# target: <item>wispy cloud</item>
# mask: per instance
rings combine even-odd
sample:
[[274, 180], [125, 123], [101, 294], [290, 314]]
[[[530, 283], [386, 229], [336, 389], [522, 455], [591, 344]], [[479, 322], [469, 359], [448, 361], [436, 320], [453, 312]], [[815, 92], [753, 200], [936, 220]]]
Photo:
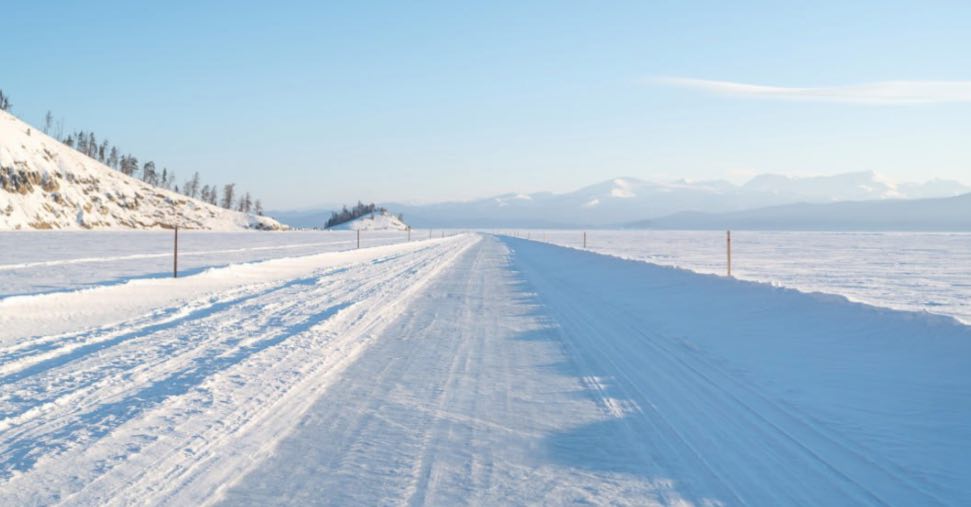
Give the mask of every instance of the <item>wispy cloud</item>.
[[699, 90], [720, 95], [772, 99], [835, 102], [884, 105], [962, 102], [971, 102], [971, 81], [885, 81], [852, 85], [817, 87], [784, 87], [679, 77], [661, 77], [648, 80], [652, 83]]

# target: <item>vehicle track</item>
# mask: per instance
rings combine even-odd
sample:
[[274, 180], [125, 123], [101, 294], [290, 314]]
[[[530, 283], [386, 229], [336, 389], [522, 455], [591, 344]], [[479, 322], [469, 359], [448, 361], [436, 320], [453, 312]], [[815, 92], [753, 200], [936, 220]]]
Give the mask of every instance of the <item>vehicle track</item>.
[[[285, 431], [287, 420], [266, 425], [283, 398], [292, 398], [296, 390], [312, 396], [323, 385], [306, 381], [344, 368], [373, 338], [372, 334], [404, 307], [406, 299], [476, 240], [466, 235], [419, 249], [283, 282], [231, 290], [193, 302], [187, 308], [167, 309], [100, 329], [66, 335], [37, 337], [0, 352], [0, 357], [17, 357], [16, 366], [6, 362], [0, 390], [0, 503], [43, 503], [70, 499], [72, 503], [99, 503], [130, 496], [133, 491], [151, 496], [179, 490], [199, 465], [217, 458], [214, 448], [227, 447], [250, 429]], [[72, 462], [73, 477], [63, 477], [63, 462]]]

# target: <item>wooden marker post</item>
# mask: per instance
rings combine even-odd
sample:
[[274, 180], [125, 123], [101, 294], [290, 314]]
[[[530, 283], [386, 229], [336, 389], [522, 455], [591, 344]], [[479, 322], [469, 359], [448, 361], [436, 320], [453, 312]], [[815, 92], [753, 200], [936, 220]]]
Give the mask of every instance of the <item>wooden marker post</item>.
[[360, 236], [361, 234], [360, 229], [357, 229], [356, 231], [357, 243], [357, 249], [360, 249]]
[[587, 247], [587, 234], [585, 231], [583, 234], [583, 248], [586, 249]]
[[177, 278], [178, 274], [178, 225], [175, 225], [174, 230], [174, 240], [173, 263], [173, 278]]
[[407, 241], [410, 242], [411, 240], [411, 229], [412, 228], [408, 227], [407, 232]]
[[732, 242], [731, 237], [731, 230], [726, 231], [727, 267], [727, 276], [730, 277], [732, 276], [732, 250], [731, 246]]

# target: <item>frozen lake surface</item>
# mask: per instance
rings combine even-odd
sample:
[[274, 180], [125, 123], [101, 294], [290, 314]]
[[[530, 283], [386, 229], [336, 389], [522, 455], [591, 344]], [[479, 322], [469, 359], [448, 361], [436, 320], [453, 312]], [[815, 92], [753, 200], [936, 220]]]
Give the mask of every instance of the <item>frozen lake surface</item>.
[[[172, 275], [173, 232], [169, 231], [20, 231], [0, 233], [0, 298], [79, 289], [100, 285], [123, 282], [131, 279], [168, 277]], [[214, 267], [286, 257], [293, 257], [357, 248], [355, 231], [228, 232], [180, 231], [179, 236], [179, 275], [189, 275]], [[388, 232], [361, 232], [361, 248], [407, 241], [407, 232], [392, 231]], [[428, 231], [412, 231], [412, 238], [428, 238]]]
[[[733, 275], [741, 279], [770, 283], [806, 291], [839, 294], [854, 300], [885, 307], [947, 315], [971, 324], [971, 233], [760, 232], [736, 230], [733, 234]], [[79, 289], [136, 279], [172, 276], [172, 233], [155, 231], [35, 232], [0, 232], [0, 298]], [[187, 275], [230, 264], [353, 249], [357, 245], [354, 231], [326, 231], [221, 233], [190, 231], [180, 233], [179, 274]], [[596, 252], [723, 276], [726, 267], [725, 234], [719, 231], [587, 231], [587, 248]], [[512, 233], [533, 239], [580, 249], [584, 231], [531, 231]], [[407, 241], [407, 232], [362, 232], [362, 248]], [[414, 230], [413, 240], [428, 238], [429, 230]], [[442, 231], [431, 232], [437, 238]]]
[[[842, 295], [856, 301], [903, 310], [924, 311], [951, 316], [971, 324], [971, 233], [776, 232], [754, 231], [733, 231], [733, 275], [741, 279], [770, 283], [812, 292], [822, 292]], [[725, 233], [721, 231], [587, 231], [587, 248], [592, 251], [707, 273], [723, 275], [726, 271]], [[521, 236], [565, 246], [582, 248], [583, 231], [533, 231], [514, 232]]]

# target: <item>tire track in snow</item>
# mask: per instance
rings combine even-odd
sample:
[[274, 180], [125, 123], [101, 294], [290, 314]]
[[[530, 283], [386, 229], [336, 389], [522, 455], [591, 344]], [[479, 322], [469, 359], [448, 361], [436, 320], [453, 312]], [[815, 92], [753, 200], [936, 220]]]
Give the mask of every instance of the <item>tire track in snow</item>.
[[[26, 406], [31, 382], [38, 393], [55, 388], [47, 407], [10, 424], [0, 439], [0, 471], [6, 470], [0, 499], [8, 492], [18, 492], [17, 498], [61, 498], [64, 493], [81, 489], [57, 473], [58, 461], [70, 461], [71, 456], [92, 466], [86, 481], [99, 481], [122, 462], [137, 459], [142, 449], [163, 447], [179, 448], [178, 443], [146, 439], [145, 435], [170, 435], [177, 425], [161, 422], [167, 419], [186, 421], [202, 418], [217, 402], [222, 394], [259, 384], [255, 379], [263, 379], [280, 396], [303, 376], [297, 365], [306, 363], [317, 347], [356, 350], [360, 344], [348, 343], [335, 330], [327, 331], [324, 339], [317, 335], [324, 329], [365, 330], [388, 318], [372, 307], [382, 302], [389, 305], [438, 271], [473, 241], [467, 237], [425, 248], [420, 251], [349, 267], [343, 274], [325, 273], [226, 299], [165, 325], [148, 324], [122, 341], [93, 334], [84, 355], [68, 350], [55, 363], [35, 362], [33, 371], [30, 366], [0, 383], [4, 399]], [[235, 432], [260, 414], [259, 406], [272, 402], [274, 397], [264, 393], [257, 399], [255, 390], [248, 411], [229, 402], [220, 407], [237, 416]], [[268, 354], [280, 356], [262, 371], [250, 371], [251, 376], [229, 375]], [[129, 436], [127, 451], [97, 455], [119, 447], [113, 437], [121, 432]], [[125, 429], [150, 418], [158, 424], [133, 434]], [[218, 433], [224, 424], [209, 420], [209, 428], [218, 435], [209, 442], [219, 442]], [[205, 388], [216, 379], [226, 390]], [[40, 487], [19, 489], [29, 480]], [[146, 495], [160, 485], [146, 487]], [[289, 374], [278, 372], [289, 367]]]
[[[518, 251], [517, 263], [562, 328], [564, 342], [581, 371], [596, 372], [596, 381], [588, 381], [589, 392], [624, 431], [644, 435], [660, 453], [659, 466], [670, 468], [672, 476], [691, 478], [697, 487], [704, 484], [697, 472], [699, 466], [740, 504], [770, 501], [777, 504], [812, 503], [820, 498], [820, 484], [843, 499], [865, 504], [887, 505], [899, 501], [884, 488], [878, 491], [873, 484], [893, 484], [892, 491], [925, 504], [945, 505], [949, 502], [935, 493], [941, 486], [866, 448], [861, 441], [846, 438], [794, 406], [781, 403], [743, 373], [732, 371], [685, 340], [678, 340], [659, 330], [665, 316], [652, 316], [652, 308], [634, 304], [638, 298], [627, 295], [630, 285], [612, 286], [609, 292], [582, 277], [546, 269], [547, 255], [572, 256], [571, 261], [614, 263], [612, 259], [599, 260], [592, 254], [532, 251], [549, 249], [510, 239]], [[641, 410], [618, 414], [614, 400], [621, 398], [635, 403]], [[864, 321], [856, 321], [861, 328], [847, 332], [852, 335], [866, 330]], [[664, 293], [652, 286], [651, 293]], [[725, 465], [734, 461], [745, 466]]]

